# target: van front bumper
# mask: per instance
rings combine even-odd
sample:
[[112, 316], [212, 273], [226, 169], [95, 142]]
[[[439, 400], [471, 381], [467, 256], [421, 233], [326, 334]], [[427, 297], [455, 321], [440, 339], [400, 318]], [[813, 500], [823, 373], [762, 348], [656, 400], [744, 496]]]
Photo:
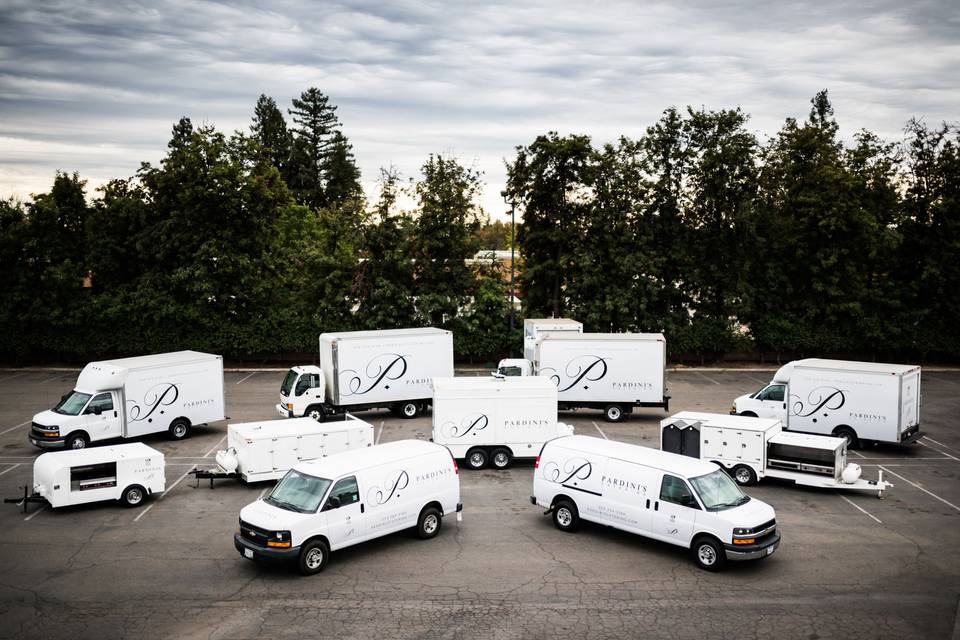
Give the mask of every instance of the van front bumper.
[[292, 410], [288, 410], [284, 404], [279, 403], [275, 406], [280, 416], [286, 418], [291, 418], [295, 416]]
[[29, 442], [36, 447], [48, 449], [59, 448], [65, 448], [65, 439], [62, 437], [57, 438], [45, 437], [41, 437], [37, 436], [31, 432], [31, 433], [28, 437]]
[[287, 549], [280, 549], [263, 547], [252, 543], [244, 539], [239, 533], [235, 533], [234, 536], [235, 547], [240, 554], [248, 559], [266, 561], [285, 561], [298, 559], [299, 554], [299, 547], [294, 547]]
[[779, 546], [781, 540], [781, 536], [779, 530], [767, 539], [757, 545], [752, 545], [746, 548], [742, 545], [724, 544], [727, 560], [736, 561], [752, 560], [763, 558], [773, 554]]

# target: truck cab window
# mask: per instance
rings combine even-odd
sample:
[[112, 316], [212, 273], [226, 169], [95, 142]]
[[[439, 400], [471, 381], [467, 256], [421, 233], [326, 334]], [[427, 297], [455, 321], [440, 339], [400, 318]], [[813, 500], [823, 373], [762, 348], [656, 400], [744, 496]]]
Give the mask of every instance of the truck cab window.
[[299, 396], [304, 394], [308, 390], [312, 388], [311, 381], [312, 376], [308, 374], [303, 374], [300, 378], [296, 385], [295, 395]]
[[334, 486], [327, 501], [326, 509], [331, 509], [359, 502], [359, 491], [356, 477], [352, 476], [339, 480]]
[[114, 411], [112, 396], [110, 393], [102, 393], [95, 396], [90, 402], [84, 412], [84, 414], [95, 414], [98, 407], [101, 412]]
[[294, 370], [290, 370], [286, 375], [281, 385], [281, 394], [284, 396], [289, 396], [295, 382], [297, 378], [297, 374]]
[[784, 393], [785, 389], [784, 385], [770, 385], [761, 392], [759, 399], [780, 402], [784, 401]]
[[689, 507], [698, 508], [696, 501], [685, 481], [677, 477], [669, 475], [664, 475], [661, 488], [660, 499], [663, 501]]

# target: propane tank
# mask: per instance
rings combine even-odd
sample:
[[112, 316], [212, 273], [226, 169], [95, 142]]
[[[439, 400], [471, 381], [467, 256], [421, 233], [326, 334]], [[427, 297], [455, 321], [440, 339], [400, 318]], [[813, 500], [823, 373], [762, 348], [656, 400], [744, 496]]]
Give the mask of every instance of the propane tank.
[[238, 467], [239, 461], [234, 448], [230, 448], [217, 452], [216, 457], [216, 461], [219, 467], [226, 473], [235, 473]]
[[861, 467], [854, 463], [848, 463], [842, 472], [841, 477], [841, 481], [846, 484], [854, 484], [861, 476]]

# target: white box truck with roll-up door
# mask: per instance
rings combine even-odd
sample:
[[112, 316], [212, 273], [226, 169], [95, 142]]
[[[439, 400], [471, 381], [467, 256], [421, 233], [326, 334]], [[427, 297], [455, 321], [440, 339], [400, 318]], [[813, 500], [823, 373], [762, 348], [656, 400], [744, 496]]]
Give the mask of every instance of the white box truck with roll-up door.
[[430, 406], [432, 394], [431, 381], [434, 377], [453, 377], [453, 340], [451, 331], [429, 328], [423, 328], [325, 333], [319, 338], [320, 366], [294, 366], [286, 375], [281, 385], [280, 402], [276, 408], [282, 417], [309, 417], [322, 422], [327, 416], [376, 408], [387, 408], [403, 418], [415, 418]]
[[920, 366], [819, 359], [805, 359], [788, 363], [778, 370], [770, 383], [756, 393], [744, 395], [735, 399], [731, 413], [743, 416], [780, 419], [786, 430], [844, 437], [851, 449], [857, 447], [860, 440], [893, 443], [913, 443], [924, 435], [920, 432], [921, 370]]
[[669, 398], [666, 394], [666, 342], [663, 334], [547, 332], [542, 334], [534, 341], [532, 359], [519, 360], [507, 359], [500, 362], [496, 376], [539, 376], [551, 379], [558, 388], [559, 410], [593, 408], [602, 410], [606, 421], [619, 422], [636, 407], [669, 407]]
[[90, 363], [84, 367], [72, 392], [64, 396], [55, 408], [34, 415], [29, 436], [30, 443], [39, 447], [63, 447], [81, 449], [94, 442], [115, 438], [131, 438], [158, 432], [168, 432], [175, 441], [187, 437], [193, 427], [225, 419], [225, 400], [222, 356], [191, 351], [181, 351]]
[[434, 379], [432, 440], [447, 447], [456, 458], [464, 460], [467, 467], [477, 470], [489, 465], [497, 469], [507, 469], [516, 458], [535, 458], [545, 442], [558, 436], [572, 435], [573, 428], [557, 421], [557, 388], [551, 381], [541, 377], [521, 378], [456, 377]]
[[846, 439], [836, 437], [783, 431], [780, 420], [773, 418], [757, 418], [698, 412], [681, 412], [661, 421], [661, 450], [713, 462], [725, 468], [739, 485], [752, 485], [764, 477], [781, 478], [802, 486], [876, 492], [878, 496], [893, 485], [883, 480], [881, 471], [877, 481], [864, 479], [859, 465], [848, 461]]

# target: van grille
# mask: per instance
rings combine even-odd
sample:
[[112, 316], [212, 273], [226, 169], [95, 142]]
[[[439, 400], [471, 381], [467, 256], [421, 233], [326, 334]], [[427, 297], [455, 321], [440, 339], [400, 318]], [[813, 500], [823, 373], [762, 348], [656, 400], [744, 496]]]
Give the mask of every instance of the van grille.
[[270, 538], [270, 532], [264, 529], [240, 520], [241, 537], [260, 546], [267, 547], [266, 541]]
[[756, 533], [761, 534], [756, 539], [756, 543], [760, 543], [776, 533], [776, 520], [773, 519], [755, 527], [750, 530], [750, 533]]

